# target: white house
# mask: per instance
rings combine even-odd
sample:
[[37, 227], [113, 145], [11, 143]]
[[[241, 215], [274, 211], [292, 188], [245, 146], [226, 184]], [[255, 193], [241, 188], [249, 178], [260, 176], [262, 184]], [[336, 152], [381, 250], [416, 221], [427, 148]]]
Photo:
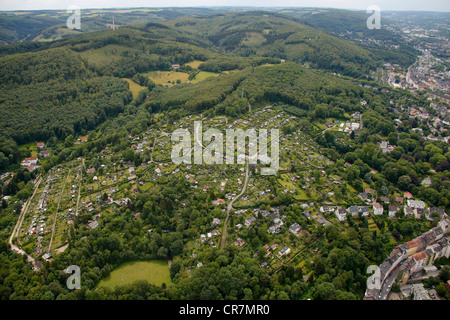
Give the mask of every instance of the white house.
[[397, 211], [398, 213], [399, 207], [391, 205], [388, 208], [388, 214], [390, 218], [392, 218], [396, 217], [396, 216]]
[[347, 211], [345, 209], [341, 208], [340, 208], [335, 211], [335, 214], [338, 220], [341, 221], [341, 222], [346, 220], [347, 218]]
[[380, 203], [376, 202], [373, 205], [373, 211], [374, 215], [377, 215], [378, 216], [383, 214], [384, 209], [382, 205]]
[[407, 202], [408, 206], [414, 209], [416, 208], [423, 209], [425, 208], [425, 204], [424, 202], [419, 200], [415, 200], [409, 199]]

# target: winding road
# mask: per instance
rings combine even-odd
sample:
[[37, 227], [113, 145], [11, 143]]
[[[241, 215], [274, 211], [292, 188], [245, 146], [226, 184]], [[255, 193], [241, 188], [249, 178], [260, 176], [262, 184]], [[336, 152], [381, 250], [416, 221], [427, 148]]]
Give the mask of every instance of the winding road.
[[36, 267], [36, 262], [34, 258], [21, 249], [13, 243], [13, 239], [17, 237], [18, 237], [24, 218], [29, 208], [31, 202], [37, 191], [42, 179], [40, 175], [35, 185], [34, 191], [22, 208], [22, 209], [16, 224], [11, 235], [9, 239], [9, 243], [11, 247], [11, 251], [12, 250], [22, 255], [26, 256], [28, 261], [32, 263], [36, 271], [40, 269], [37, 265]]
[[246, 175], [244, 185], [240, 193], [228, 203], [227, 209], [227, 213], [223, 228], [220, 250], [223, 250], [224, 247], [226, 242], [227, 234], [227, 228], [229, 216], [230, 213], [233, 208], [233, 203], [237, 200], [245, 193], [247, 185], [248, 185], [249, 169], [249, 161], [247, 157], [246, 166]]

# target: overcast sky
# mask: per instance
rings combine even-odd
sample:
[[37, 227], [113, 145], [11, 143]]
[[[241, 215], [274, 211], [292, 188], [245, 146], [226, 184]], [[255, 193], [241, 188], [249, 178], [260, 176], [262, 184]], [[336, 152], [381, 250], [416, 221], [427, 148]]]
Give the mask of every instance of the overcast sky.
[[242, 6], [275, 7], [321, 7], [365, 10], [371, 5], [377, 5], [383, 10], [396, 10], [435, 11], [450, 11], [450, 0], [294, 0], [282, 0], [278, 1], [270, 0], [156, 0], [152, 1], [144, 0], [0, 0], [0, 10], [27, 10], [50, 9], [66, 9], [72, 5], [82, 8], [104, 8], [137, 7], [201, 7], [224, 6]]

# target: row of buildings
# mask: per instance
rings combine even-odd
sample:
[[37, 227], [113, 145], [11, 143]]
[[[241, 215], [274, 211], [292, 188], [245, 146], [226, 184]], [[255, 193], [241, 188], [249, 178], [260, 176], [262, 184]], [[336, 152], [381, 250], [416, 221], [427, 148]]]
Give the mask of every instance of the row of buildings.
[[376, 270], [368, 279], [368, 284], [364, 299], [367, 300], [377, 300], [386, 298], [394, 281], [398, 278], [400, 286], [405, 285], [412, 275], [421, 271], [427, 266], [432, 265], [436, 259], [443, 257], [450, 258], [450, 237], [446, 235], [450, 232], [450, 218], [447, 217], [439, 222], [437, 226], [411, 241], [405, 243], [394, 248], [389, 256]]
[[[372, 211], [375, 216], [381, 216], [387, 211], [389, 218], [394, 218], [399, 214], [403, 214], [407, 217], [413, 217], [419, 220], [423, 215], [428, 221], [433, 221], [433, 214], [436, 213], [439, 217], [439, 219], [443, 219], [446, 214], [444, 209], [432, 207], [426, 208], [425, 202], [418, 200], [408, 200], [406, 206], [392, 205], [388, 205], [386, 211], [382, 203], [374, 202], [372, 205]], [[363, 216], [369, 216], [371, 209], [369, 206], [360, 205], [362, 206], [353, 205], [347, 208], [343, 208], [339, 206], [322, 206], [319, 210], [323, 213], [334, 213], [337, 219], [341, 222], [347, 220], [347, 216], [349, 213], [352, 217]]]

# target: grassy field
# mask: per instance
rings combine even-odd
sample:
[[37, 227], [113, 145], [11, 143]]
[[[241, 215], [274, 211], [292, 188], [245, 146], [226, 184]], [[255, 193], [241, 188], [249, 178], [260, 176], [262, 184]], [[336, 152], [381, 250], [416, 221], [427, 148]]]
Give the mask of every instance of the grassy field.
[[117, 45], [108, 45], [98, 49], [88, 50], [79, 54], [83, 57], [89, 61], [87, 62], [97, 65], [106, 65], [112, 63], [116, 61], [120, 61], [123, 57], [121, 55], [124, 51], [128, 51], [128, 48], [123, 46]]
[[192, 83], [200, 82], [207, 79], [207, 78], [212, 77], [219, 76], [220, 74], [210, 72], [202, 71], [200, 71], [192, 81]]
[[125, 78], [122, 80], [126, 80], [129, 84], [130, 91], [132, 92], [133, 99], [135, 99], [140, 91], [147, 88], [146, 87], [142, 86], [141, 86], [130, 79]]
[[189, 74], [183, 72], [167, 71], [153, 71], [145, 74], [143, 74], [149, 77], [155, 84], [168, 84], [168, 82], [172, 82], [174, 81], [181, 80], [181, 82], [187, 82], [189, 77]]
[[38, 151], [37, 146], [35, 142], [31, 142], [33, 143], [30, 143], [22, 145], [19, 146], [19, 150], [29, 150], [31, 153], [30, 157], [37, 157], [38, 155]]
[[163, 261], [138, 261], [134, 262], [123, 263], [121, 266], [112, 271], [110, 275], [99, 282], [98, 287], [107, 287], [112, 288], [126, 284], [130, 284], [138, 280], [147, 280], [148, 282], [159, 286], [163, 283], [169, 284], [171, 282], [169, 270], [167, 262]]
[[199, 60], [195, 60], [191, 62], [185, 64], [186, 66], [190, 66], [195, 69], [198, 69], [199, 65], [203, 63], [204, 62]]

